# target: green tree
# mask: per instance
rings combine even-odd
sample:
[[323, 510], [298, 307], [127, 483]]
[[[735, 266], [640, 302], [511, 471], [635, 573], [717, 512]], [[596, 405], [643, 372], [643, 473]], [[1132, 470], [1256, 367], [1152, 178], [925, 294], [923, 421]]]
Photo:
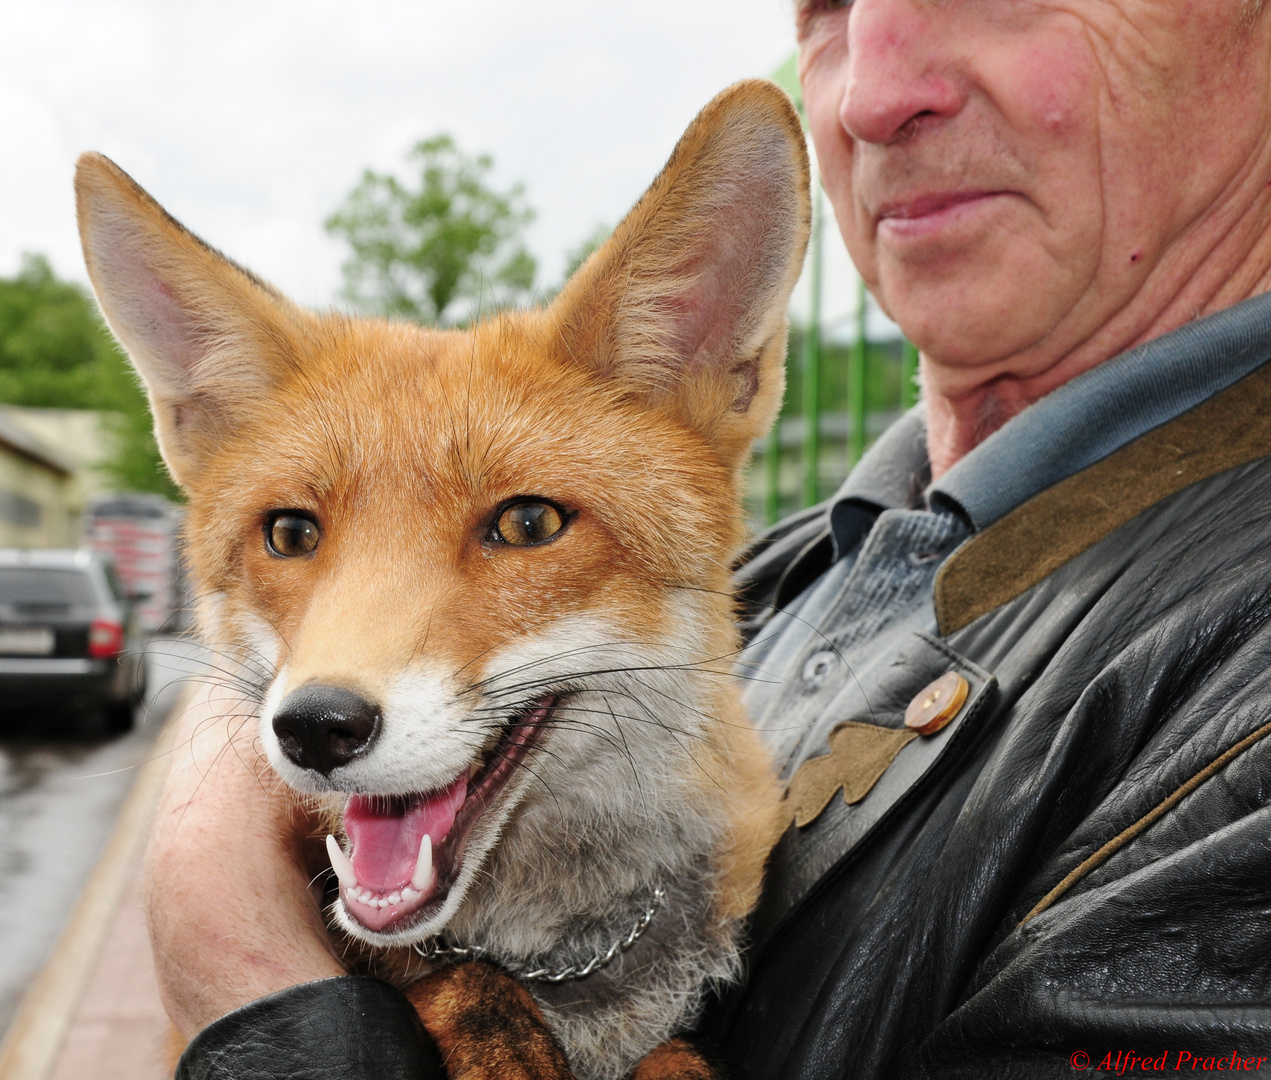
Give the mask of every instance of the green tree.
[[362, 310], [429, 323], [452, 322], [487, 309], [515, 304], [530, 295], [537, 264], [520, 239], [521, 230], [534, 218], [519, 184], [501, 193], [487, 186], [493, 160], [486, 154], [471, 157], [463, 153], [449, 135], [441, 134], [417, 143], [406, 157], [413, 179], [366, 170], [361, 180], [325, 225], [328, 232], [347, 241], [353, 252], [343, 266], [344, 296]]
[[121, 489], [153, 491], [172, 497], [179, 494], [162, 464], [153, 435], [147, 401], [128, 362], [102, 322], [89, 295], [77, 285], [57, 279], [45, 257], [26, 254], [16, 278], [0, 278], [0, 402], [26, 406], [103, 410], [107, 415], [107, 430], [114, 448], [103, 469]]

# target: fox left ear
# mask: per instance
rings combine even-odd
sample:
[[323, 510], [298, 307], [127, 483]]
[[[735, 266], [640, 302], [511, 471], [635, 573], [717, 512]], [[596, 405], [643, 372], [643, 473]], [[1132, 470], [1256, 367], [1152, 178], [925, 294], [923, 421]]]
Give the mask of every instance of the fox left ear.
[[271, 287], [209, 247], [174, 220], [118, 166], [100, 154], [86, 153], [79, 158], [75, 179], [79, 225], [87, 269], [104, 316], [147, 386], [159, 447], [176, 481], [185, 487], [197, 482], [203, 466], [224, 440], [238, 431], [295, 363], [316, 331], [316, 317], [288, 301]]
[[801, 269], [810, 229], [809, 167], [803, 130], [788, 96], [772, 82], [753, 80], [734, 85], [713, 99], [686, 130], [665, 168], [607, 241], [568, 283], [552, 307], [569, 350], [605, 378], [618, 380], [654, 407], [666, 409], [705, 435], [729, 465], [738, 465], [775, 418], [783, 395], [787, 303]]

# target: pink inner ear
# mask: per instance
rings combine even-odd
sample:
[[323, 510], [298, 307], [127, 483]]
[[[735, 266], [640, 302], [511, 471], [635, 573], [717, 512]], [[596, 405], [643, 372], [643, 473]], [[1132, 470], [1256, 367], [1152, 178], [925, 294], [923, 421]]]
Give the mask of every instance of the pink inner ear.
[[741, 230], [721, 225], [716, 227], [693, 259], [679, 272], [696, 278], [687, 290], [668, 298], [671, 317], [669, 341], [686, 374], [707, 365], [734, 359], [736, 349], [751, 327], [747, 324], [753, 318], [755, 304], [762, 304], [770, 285], [766, 279], [770, 269], [757, 254], [752, 236]]
[[148, 343], [155, 359], [168, 368], [168, 374], [180, 385], [185, 384], [192, 369], [203, 356], [196, 346], [197, 336], [192, 315], [180, 302], [172, 286], [142, 262], [137, 267], [139, 277], [138, 304], [147, 320]]
[[103, 228], [94, 239], [95, 284], [103, 308], [116, 333], [141, 368], [147, 382], [156, 382], [167, 394], [189, 392], [191, 371], [203, 357], [193, 310], [179, 298], [176, 290], [148, 249], [155, 241], [139, 234], [135, 223], [124, 222]]

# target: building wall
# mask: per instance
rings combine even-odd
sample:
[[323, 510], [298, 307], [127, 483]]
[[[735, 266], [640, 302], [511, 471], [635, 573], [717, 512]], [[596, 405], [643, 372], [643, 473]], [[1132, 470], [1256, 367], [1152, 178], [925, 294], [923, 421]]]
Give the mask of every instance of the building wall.
[[0, 443], [0, 547], [78, 547], [78, 516], [70, 504], [70, 477]]
[[77, 546], [82, 542], [83, 514], [87, 502], [92, 496], [113, 490], [113, 483], [100, 467], [110, 452], [109, 437], [103, 414], [99, 411], [24, 407], [0, 404], [0, 422], [6, 421], [32, 437], [42, 446], [54, 452], [59, 459], [71, 469], [73, 475], [63, 489], [69, 515], [69, 546]]

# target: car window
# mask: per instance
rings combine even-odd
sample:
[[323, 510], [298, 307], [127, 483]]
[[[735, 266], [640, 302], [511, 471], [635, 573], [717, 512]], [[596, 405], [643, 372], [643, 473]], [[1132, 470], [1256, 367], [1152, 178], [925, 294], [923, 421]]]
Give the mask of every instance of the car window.
[[43, 605], [91, 606], [98, 602], [91, 579], [84, 571], [28, 567], [0, 567], [0, 603], [14, 605], [38, 604]]

